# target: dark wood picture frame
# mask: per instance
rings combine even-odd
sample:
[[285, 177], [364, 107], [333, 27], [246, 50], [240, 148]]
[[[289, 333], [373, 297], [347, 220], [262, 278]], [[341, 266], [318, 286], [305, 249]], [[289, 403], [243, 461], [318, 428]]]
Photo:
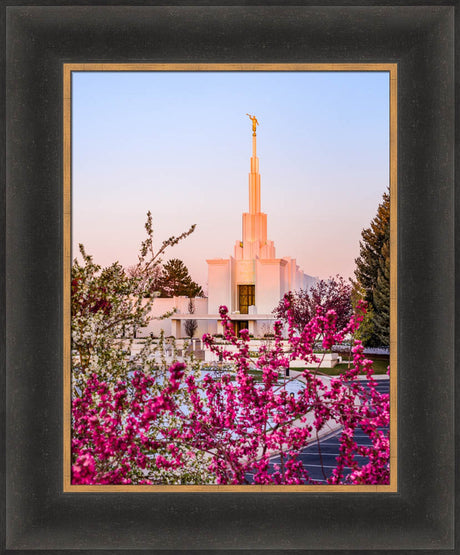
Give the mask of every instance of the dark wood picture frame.
[[[70, 552], [77, 549], [89, 553], [97, 550], [219, 552], [376, 550], [405, 552], [409, 550], [446, 551], [454, 549], [454, 355], [455, 351], [454, 194], [454, 27], [455, 5], [370, 6], [278, 6], [87, 6], [74, 3], [63, 6], [4, 6], [6, 37], [6, 213], [5, 224], [6, 280], [6, 338], [6, 393], [1, 402], [7, 417], [3, 456], [6, 479], [3, 509], [4, 550], [9, 553], [27, 550]], [[62, 63], [93, 62], [311, 62], [398, 63], [398, 493], [221, 493], [64, 493], [62, 489], [62, 240], [64, 216], [62, 212]]]
[[[344, 492], [397, 492], [397, 305], [397, 73], [397, 63], [319, 64], [244, 64], [224, 64], [188, 63], [183, 64], [119, 63], [81, 63], [63, 63], [63, 70], [63, 225], [63, 416], [63, 492], [175, 492], [265, 492]], [[74, 255], [71, 246], [72, 194], [78, 194], [72, 184], [72, 123], [76, 124], [73, 117], [72, 90], [73, 75], [83, 72], [158, 72], [250, 72], [254, 74], [265, 72], [310, 72], [365, 73], [378, 72], [385, 73], [388, 78], [388, 139], [390, 210], [390, 269], [390, 374], [389, 378], [390, 414], [389, 438], [390, 442], [389, 483], [382, 485], [365, 484], [359, 485], [291, 485], [287, 488], [283, 485], [215, 485], [205, 484], [169, 485], [165, 484], [145, 485], [98, 485], [72, 484], [71, 475], [72, 462], [71, 433], [72, 380], [71, 355], [71, 268]]]

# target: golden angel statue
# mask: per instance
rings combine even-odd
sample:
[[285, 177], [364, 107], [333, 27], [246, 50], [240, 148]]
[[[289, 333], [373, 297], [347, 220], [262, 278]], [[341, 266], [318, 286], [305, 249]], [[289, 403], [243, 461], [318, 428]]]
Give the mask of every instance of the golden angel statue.
[[246, 115], [248, 115], [252, 122], [253, 137], [254, 136], [256, 136], [256, 126], [260, 124], [259, 123], [256, 117], [257, 116], [251, 115], [247, 113]]

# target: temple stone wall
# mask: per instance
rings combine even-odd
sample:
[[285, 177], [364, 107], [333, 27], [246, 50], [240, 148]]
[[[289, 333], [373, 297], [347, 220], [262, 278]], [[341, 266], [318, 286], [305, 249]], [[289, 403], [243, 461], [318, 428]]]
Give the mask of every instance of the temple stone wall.
[[[168, 318], [160, 320], [159, 318], [176, 308], [178, 314], [189, 314], [188, 306], [189, 302], [189, 298], [184, 296], [169, 298], [156, 298], [153, 303], [151, 312], [152, 318], [148, 327], [138, 330], [137, 337], [144, 337], [148, 336], [152, 333], [155, 337], [159, 336], [162, 328], [166, 337], [172, 335], [172, 329], [171, 320]], [[216, 324], [212, 322], [197, 320], [198, 328], [195, 333], [195, 337], [201, 337], [205, 333], [216, 333]], [[194, 314], [199, 315], [204, 315], [208, 314], [208, 298], [197, 297], [193, 299], [195, 310]], [[181, 332], [180, 337], [186, 336], [184, 321], [181, 324]]]

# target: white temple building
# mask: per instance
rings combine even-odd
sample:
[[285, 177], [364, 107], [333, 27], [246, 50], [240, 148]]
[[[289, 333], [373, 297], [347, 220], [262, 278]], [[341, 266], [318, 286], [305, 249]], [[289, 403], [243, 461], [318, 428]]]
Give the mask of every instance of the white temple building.
[[199, 331], [214, 333], [222, 331], [219, 321], [219, 307], [223, 305], [227, 306], [231, 319], [235, 321], [236, 331], [246, 328], [255, 336], [260, 336], [269, 331], [274, 319], [273, 311], [286, 292], [310, 288], [318, 279], [304, 273], [297, 264], [295, 259], [288, 256], [276, 257], [274, 242], [268, 239], [267, 230], [267, 215], [261, 211], [261, 177], [259, 171], [259, 160], [257, 156], [256, 129], [258, 123], [255, 116], [249, 116], [252, 121], [252, 156], [250, 160], [249, 185], [249, 211], [242, 214], [242, 233], [241, 240], [236, 240], [232, 257], [207, 260], [208, 268], [208, 288], [207, 313], [199, 313], [197, 309], [193, 315], [176, 313], [171, 318], [171, 333], [176, 337], [184, 337], [182, 321], [193, 318], [200, 324]]

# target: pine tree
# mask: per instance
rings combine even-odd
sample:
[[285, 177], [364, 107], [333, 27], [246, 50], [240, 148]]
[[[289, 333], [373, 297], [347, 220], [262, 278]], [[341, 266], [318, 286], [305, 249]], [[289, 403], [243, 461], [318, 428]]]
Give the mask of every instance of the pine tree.
[[203, 296], [202, 288], [197, 283], [193, 281], [185, 264], [179, 259], [171, 259], [163, 266], [163, 270], [160, 279], [160, 296], [164, 297], [185, 296], [190, 297]]
[[356, 264], [355, 276], [357, 281], [355, 288], [362, 291], [362, 295], [368, 303], [373, 315], [372, 329], [369, 329], [369, 333], [364, 343], [367, 346], [389, 345], [389, 320], [390, 286], [390, 198], [389, 193], [385, 191], [382, 201], [379, 205], [376, 216], [372, 221], [369, 228], [363, 230], [360, 245], [360, 257], [355, 260]]
[[374, 298], [375, 314], [374, 318], [375, 328], [375, 333], [382, 345], [389, 345], [390, 338], [389, 334], [390, 326], [390, 258], [389, 254], [390, 250], [389, 238], [384, 243], [382, 249], [382, 257], [380, 261], [376, 286], [374, 289]]

